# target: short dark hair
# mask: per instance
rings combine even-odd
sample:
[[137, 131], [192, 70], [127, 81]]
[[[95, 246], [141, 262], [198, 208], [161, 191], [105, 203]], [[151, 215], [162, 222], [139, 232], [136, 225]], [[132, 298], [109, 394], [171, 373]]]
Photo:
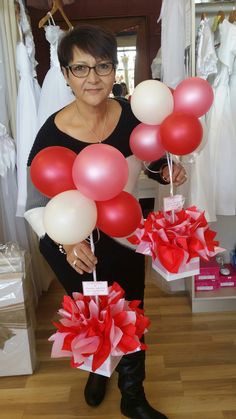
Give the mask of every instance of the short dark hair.
[[120, 85], [121, 83], [123, 94], [124, 96], [128, 94], [128, 90], [127, 86], [125, 82], [121, 82]]
[[109, 30], [103, 28], [98, 26], [92, 25], [81, 25], [73, 29], [65, 34], [61, 39], [59, 43], [58, 50], [58, 57], [61, 67], [67, 67], [72, 60], [73, 56], [73, 51], [75, 47], [80, 49], [85, 52], [90, 54], [96, 58], [107, 59], [111, 61], [115, 66], [118, 62], [117, 55], [117, 42], [114, 33]]
[[112, 92], [115, 97], [120, 96], [122, 95], [122, 91], [123, 91], [121, 84], [117, 83], [113, 84]]

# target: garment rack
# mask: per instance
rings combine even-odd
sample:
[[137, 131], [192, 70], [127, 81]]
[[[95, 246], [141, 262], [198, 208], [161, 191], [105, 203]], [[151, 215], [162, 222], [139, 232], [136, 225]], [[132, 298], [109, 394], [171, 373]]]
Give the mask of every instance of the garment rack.
[[228, 14], [235, 8], [236, 10], [236, 0], [230, 1], [216, 1], [196, 3], [193, 1], [191, 2], [192, 6], [191, 10], [192, 18], [192, 32], [191, 36], [192, 42], [191, 65], [192, 71], [192, 76], [195, 76], [195, 47], [196, 27], [196, 17], [200, 18], [200, 17], [204, 12], [207, 16], [211, 16], [217, 15], [218, 11], [222, 11], [226, 14]]
[[233, 9], [235, 7], [236, 9], [236, 1], [234, 0], [232, 1], [224, 1], [210, 2], [204, 3], [206, 2], [200, 3], [195, 3], [195, 11], [196, 15], [199, 15], [203, 13], [210, 14], [217, 14], [218, 11], [221, 10], [226, 13], [230, 13]]

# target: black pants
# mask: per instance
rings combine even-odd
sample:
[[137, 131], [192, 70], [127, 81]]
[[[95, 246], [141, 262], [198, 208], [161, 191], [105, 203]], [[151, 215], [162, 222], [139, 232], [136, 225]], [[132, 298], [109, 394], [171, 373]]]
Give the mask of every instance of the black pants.
[[[101, 232], [99, 241], [95, 245], [95, 254], [98, 260], [96, 267], [97, 280], [108, 281], [109, 286], [116, 281], [125, 291], [125, 297], [128, 301], [136, 299], [141, 300], [143, 306], [145, 269], [144, 255], [138, 254], [133, 250], [120, 244], [116, 241]], [[51, 267], [67, 293], [70, 295], [75, 291], [82, 292], [82, 281], [89, 281], [93, 280], [92, 274], [85, 273], [82, 275], [79, 274], [67, 263], [65, 255], [59, 252], [57, 245], [46, 235], [40, 242], [40, 251]]]

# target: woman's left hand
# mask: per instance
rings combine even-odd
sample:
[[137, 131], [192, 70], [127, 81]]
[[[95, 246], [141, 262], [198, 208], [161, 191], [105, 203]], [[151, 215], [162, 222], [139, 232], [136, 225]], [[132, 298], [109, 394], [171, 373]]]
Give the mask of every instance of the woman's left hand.
[[[173, 183], [175, 186], [179, 186], [184, 183], [187, 179], [187, 174], [185, 169], [182, 165], [173, 163], [173, 168], [172, 177]], [[162, 175], [163, 179], [167, 182], [170, 182], [170, 179], [168, 166], [165, 166], [162, 171]]]

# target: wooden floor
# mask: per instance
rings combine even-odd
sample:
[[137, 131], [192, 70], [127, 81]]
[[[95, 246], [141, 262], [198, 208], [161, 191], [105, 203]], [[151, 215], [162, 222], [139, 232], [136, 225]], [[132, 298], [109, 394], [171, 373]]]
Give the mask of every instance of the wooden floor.
[[[147, 397], [154, 407], [165, 413], [171, 419], [236, 419], [236, 313], [192, 314], [187, 294], [167, 294], [162, 291], [152, 282], [155, 275], [148, 267], [146, 294], [146, 312], [153, 321], [150, 330], [146, 337], [146, 341], [149, 345], [147, 356], [147, 375], [145, 383]], [[123, 417], [119, 411], [120, 396], [117, 387], [117, 374], [113, 373], [105, 401], [97, 408], [88, 408], [83, 397], [83, 389], [86, 382], [87, 372], [71, 369], [67, 360], [50, 360], [51, 345], [47, 340], [54, 330], [51, 321], [60, 304], [63, 291], [55, 280], [48, 293], [41, 298], [37, 313], [38, 323], [36, 332], [37, 350], [39, 361], [38, 368], [32, 376], [0, 377], [0, 419], [7, 419], [119, 419]]]

